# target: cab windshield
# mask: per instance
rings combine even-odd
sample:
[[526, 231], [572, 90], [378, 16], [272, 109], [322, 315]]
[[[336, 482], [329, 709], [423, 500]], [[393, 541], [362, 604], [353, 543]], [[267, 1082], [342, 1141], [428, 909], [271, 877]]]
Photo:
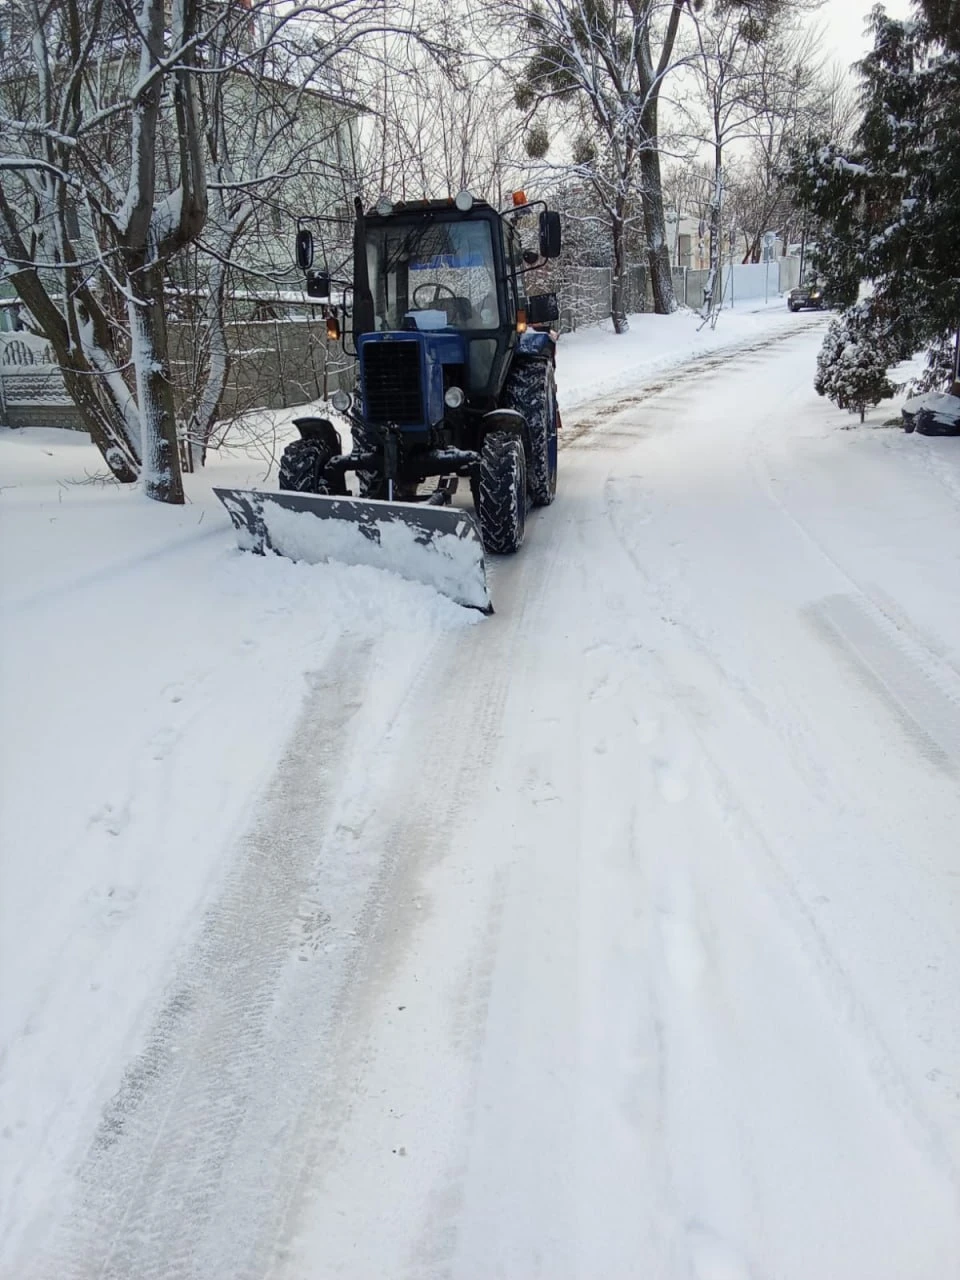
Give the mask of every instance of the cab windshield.
[[377, 330], [456, 328], [460, 330], [496, 329], [500, 323], [491, 232], [489, 221], [459, 221], [443, 222], [425, 221], [419, 224], [390, 224], [367, 228], [368, 270]]

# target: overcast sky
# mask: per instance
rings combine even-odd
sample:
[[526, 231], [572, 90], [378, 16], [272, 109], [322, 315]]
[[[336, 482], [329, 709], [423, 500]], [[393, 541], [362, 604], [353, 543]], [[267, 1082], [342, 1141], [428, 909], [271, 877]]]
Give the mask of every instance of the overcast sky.
[[[833, 56], [839, 61], [848, 65], [860, 59], [869, 47], [863, 33], [866, 20], [877, 0], [829, 0], [810, 18], [811, 23], [823, 29], [826, 41]], [[910, 16], [910, 6], [907, 0], [883, 0], [889, 16], [900, 18]]]

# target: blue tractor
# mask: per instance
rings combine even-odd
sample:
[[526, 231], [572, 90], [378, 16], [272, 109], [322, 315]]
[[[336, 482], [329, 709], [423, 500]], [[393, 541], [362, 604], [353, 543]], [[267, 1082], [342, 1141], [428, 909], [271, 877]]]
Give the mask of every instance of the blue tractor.
[[[358, 559], [430, 581], [464, 603], [488, 609], [483, 551], [511, 555], [523, 544], [527, 507], [550, 505], [557, 491], [558, 416], [555, 379], [557, 301], [554, 293], [527, 294], [526, 278], [560, 253], [560, 216], [518, 193], [505, 213], [463, 191], [452, 199], [400, 203], [382, 199], [372, 211], [355, 205], [352, 282], [333, 279], [326, 265], [316, 268], [312, 219], [300, 219], [296, 259], [306, 274], [307, 293], [323, 306], [330, 334], [340, 337], [341, 323], [351, 329], [358, 374], [355, 391], [334, 393], [332, 404], [351, 423], [352, 447], [345, 451], [340, 434], [327, 418], [304, 417], [294, 421], [301, 435], [282, 452], [278, 494], [220, 492], [246, 547], [310, 559]], [[314, 534], [289, 535], [289, 513], [322, 517]], [[325, 529], [331, 520], [352, 522], [361, 534], [356, 557], [340, 531]], [[461, 478], [469, 481], [476, 518], [452, 501]], [[442, 582], [426, 562], [440, 556]], [[456, 580], [461, 569], [471, 581], [463, 592]]]

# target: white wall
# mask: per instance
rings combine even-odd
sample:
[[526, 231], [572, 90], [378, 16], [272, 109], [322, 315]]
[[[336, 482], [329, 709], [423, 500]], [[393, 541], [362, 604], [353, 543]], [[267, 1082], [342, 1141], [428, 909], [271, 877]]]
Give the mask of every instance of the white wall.
[[799, 259], [788, 257], [759, 263], [727, 265], [723, 273], [723, 305], [735, 307], [742, 302], [753, 302], [776, 298], [781, 293], [795, 287], [799, 273]]

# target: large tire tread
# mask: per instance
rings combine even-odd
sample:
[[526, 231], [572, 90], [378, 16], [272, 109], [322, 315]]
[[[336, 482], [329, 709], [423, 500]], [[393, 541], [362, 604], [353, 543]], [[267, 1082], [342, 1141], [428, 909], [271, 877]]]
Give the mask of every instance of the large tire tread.
[[508, 377], [501, 400], [503, 407], [514, 409], [522, 415], [528, 427], [530, 447], [527, 469], [527, 485], [532, 504], [537, 507], [550, 505], [556, 496], [557, 469], [550, 459], [552, 434], [556, 429], [556, 392], [553, 365], [542, 359], [516, 359]]
[[474, 491], [484, 549], [495, 554], [511, 554], [519, 550], [524, 538], [527, 494], [525, 457], [522, 443], [517, 436], [498, 432], [487, 436], [482, 450], [480, 468]]
[[331, 456], [329, 448], [316, 440], [298, 439], [287, 445], [282, 453], [279, 468], [279, 490], [326, 495], [330, 492], [329, 486], [320, 474]]

